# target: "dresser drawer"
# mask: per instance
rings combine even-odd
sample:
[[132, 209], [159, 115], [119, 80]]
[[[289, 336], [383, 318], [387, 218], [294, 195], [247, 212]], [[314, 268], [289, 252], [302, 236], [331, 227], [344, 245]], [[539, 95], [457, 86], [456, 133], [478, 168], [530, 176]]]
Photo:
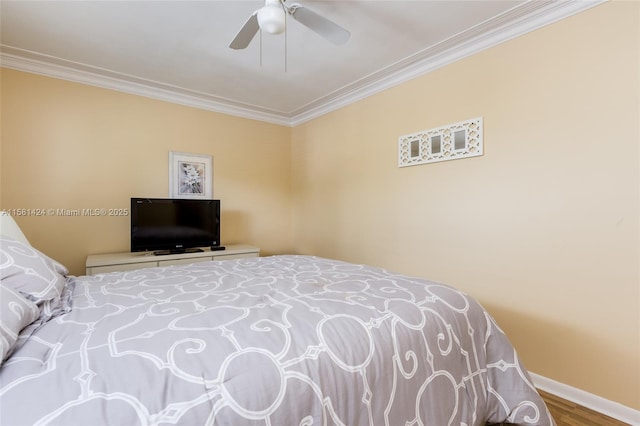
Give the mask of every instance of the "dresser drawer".
[[158, 262], [141, 262], [139, 263], [134, 263], [113, 265], [97, 266], [92, 267], [87, 269], [87, 275], [93, 275], [101, 273], [116, 272], [134, 270], [144, 268], [156, 267]]
[[199, 262], [208, 261], [212, 260], [212, 257], [196, 257], [198, 258], [176, 259], [169, 260], [163, 261], [158, 261], [158, 266], [182, 265], [191, 264]]
[[243, 254], [237, 254], [221, 255], [217, 255], [212, 259], [216, 261], [227, 260], [237, 259], [250, 258], [254, 258], [259, 256], [255, 253], [245, 253]]

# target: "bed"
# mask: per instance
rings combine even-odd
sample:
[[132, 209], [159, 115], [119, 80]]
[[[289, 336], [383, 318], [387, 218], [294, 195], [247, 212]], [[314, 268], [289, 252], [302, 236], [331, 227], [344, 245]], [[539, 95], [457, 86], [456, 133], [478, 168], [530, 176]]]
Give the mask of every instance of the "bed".
[[370, 267], [310, 256], [288, 255], [201, 263], [79, 277], [70, 276], [64, 267], [24, 242], [2, 236], [2, 307], [3, 363], [0, 369], [0, 425], [350, 425], [480, 425], [506, 422], [527, 425], [555, 424], [509, 341], [489, 314], [473, 299], [449, 286]]

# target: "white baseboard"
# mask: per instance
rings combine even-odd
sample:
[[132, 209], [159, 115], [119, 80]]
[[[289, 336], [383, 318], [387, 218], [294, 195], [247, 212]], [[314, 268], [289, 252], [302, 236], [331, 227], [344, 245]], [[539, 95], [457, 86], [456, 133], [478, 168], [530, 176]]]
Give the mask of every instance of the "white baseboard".
[[552, 394], [585, 407], [634, 426], [640, 426], [640, 411], [631, 408], [587, 392], [531, 372], [530, 374], [535, 386], [541, 390]]

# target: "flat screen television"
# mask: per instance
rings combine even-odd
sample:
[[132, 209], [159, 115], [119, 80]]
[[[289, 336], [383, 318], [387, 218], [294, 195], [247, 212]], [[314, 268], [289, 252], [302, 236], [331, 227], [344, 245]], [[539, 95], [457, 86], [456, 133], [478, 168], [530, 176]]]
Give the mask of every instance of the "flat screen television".
[[148, 198], [131, 198], [130, 216], [131, 220], [131, 252], [148, 251], [154, 251], [157, 255], [200, 251], [200, 247], [220, 248], [220, 200], [180, 199]]

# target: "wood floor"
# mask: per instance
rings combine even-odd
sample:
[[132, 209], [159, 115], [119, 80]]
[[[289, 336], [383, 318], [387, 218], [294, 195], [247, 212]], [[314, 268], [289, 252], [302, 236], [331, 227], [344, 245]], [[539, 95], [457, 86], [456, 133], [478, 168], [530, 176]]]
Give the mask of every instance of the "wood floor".
[[553, 395], [542, 391], [539, 391], [556, 422], [558, 426], [628, 426], [628, 424], [609, 417]]

